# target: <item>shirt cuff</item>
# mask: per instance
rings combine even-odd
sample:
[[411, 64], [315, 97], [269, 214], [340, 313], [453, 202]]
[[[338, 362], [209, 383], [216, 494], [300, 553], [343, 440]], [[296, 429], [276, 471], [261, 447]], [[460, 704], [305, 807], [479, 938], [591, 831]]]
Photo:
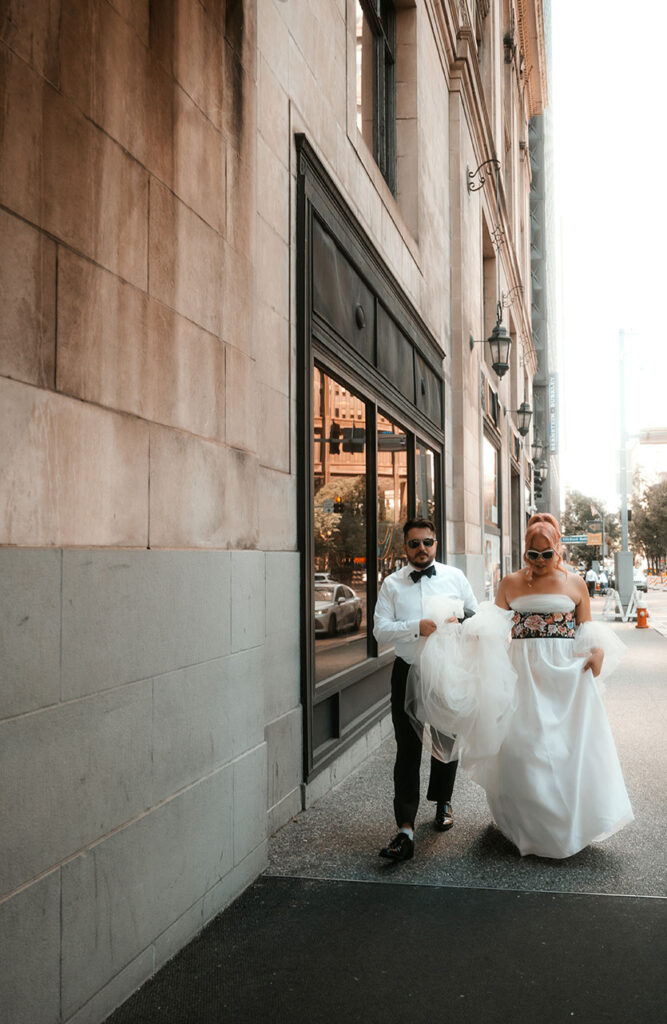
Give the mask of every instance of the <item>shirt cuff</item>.
[[416, 620], [407, 624], [412, 631], [412, 635], [411, 639], [418, 640], [420, 636], [420, 620]]

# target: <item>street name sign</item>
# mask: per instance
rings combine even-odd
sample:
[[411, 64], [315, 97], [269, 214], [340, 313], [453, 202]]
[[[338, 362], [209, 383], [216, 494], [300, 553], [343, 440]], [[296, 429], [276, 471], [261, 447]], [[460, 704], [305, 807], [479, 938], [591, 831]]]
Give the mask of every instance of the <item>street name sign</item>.
[[578, 535], [566, 535], [561, 538], [562, 542], [568, 544], [586, 544], [588, 540], [588, 534], [580, 534]]

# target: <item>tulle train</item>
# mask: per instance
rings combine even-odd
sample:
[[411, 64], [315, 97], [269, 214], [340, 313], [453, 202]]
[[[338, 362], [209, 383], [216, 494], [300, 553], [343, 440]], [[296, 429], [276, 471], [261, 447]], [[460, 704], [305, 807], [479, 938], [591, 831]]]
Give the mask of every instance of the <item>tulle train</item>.
[[507, 656], [508, 640], [513, 613], [483, 601], [477, 614], [461, 623], [444, 622], [425, 642], [420, 660], [411, 667], [407, 683], [405, 708], [417, 733], [434, 756], [443, 761], [457, 760], [475, 776], [475, 765], [497, 754], [506, 735], [515, 705], [517, 676]]

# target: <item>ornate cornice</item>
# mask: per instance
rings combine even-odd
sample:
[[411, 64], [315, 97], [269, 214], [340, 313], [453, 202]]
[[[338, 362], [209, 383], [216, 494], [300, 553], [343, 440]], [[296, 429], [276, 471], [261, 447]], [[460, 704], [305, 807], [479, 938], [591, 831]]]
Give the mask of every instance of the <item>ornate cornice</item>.
[[542, 0], [515, 0], [518, 19], [518, 30], [520, 49], [524, 62], [520, 72], [525, 85], [528, 116], [532, 117], [543, 113], [548, 101], [547, 67], [544, 34], [544, 18]]

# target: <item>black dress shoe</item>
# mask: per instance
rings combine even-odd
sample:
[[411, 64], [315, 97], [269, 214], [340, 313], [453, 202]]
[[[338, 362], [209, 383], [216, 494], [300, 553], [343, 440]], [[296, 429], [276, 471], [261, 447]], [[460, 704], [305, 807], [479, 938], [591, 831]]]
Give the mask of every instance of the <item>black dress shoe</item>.
[[379, 856], [395, 861], [404, 861], [412, 858], [414, 853], [414, 842], [405, 832], [399, 832], [393, 840], [384, 848], [380, 850]]
[[435, 829], [439, 831], [446, 831], [453, 827], [454, 822], [453, 815], [452, 806], [450, 802], [445, 802], [436, 804], [436, 810], [434, 822]]

